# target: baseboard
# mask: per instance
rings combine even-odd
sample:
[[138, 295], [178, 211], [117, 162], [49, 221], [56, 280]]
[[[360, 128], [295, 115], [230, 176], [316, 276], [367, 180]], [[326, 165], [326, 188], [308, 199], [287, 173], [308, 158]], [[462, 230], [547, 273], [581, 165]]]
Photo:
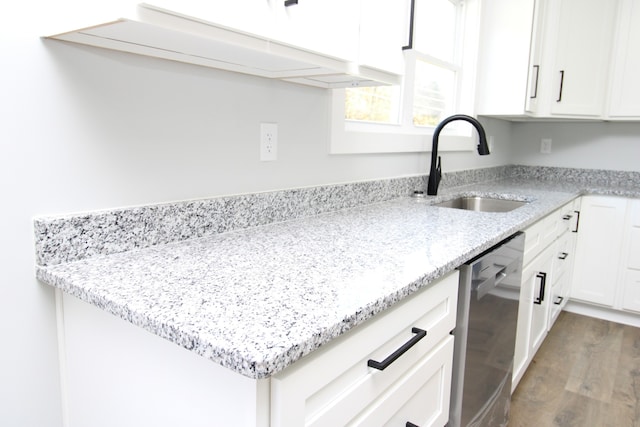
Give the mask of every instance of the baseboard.
[[636, 327], [640, 327], [640, 314], [622, 311], [572, 300], [570, 300], [563, 309], [569, 312], [605, 320]]

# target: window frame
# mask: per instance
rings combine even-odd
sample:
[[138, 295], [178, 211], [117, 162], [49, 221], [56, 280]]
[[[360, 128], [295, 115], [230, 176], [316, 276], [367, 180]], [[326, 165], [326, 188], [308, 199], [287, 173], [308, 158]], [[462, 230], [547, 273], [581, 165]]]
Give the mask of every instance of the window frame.
[[[330, 154], [431, 152], [432, 138], [435, 127], [413, 125], [413, 83], [406, 84], [414, 81], [415, 61], [422, 60], [450, 69], [454, 66], [457, 76], [454, 112], [473, 115], [475, 84], [475, 73], [479, 34], [479, 0], [459, 0], [461, 4], [459, 39], [457, 43], [460, 53], [456, 64], [452, 64], [413, 50], [405, 50], [405, 72], [401, 86], [401, 110], [398, 124], [364, 122], [345, 120], [345, 89], [331, 89], [329, 118], [330, 128]], [[451, 125], [444, 129], [440, 137], [439, 151], [474, 151], [476, 143], [471, 128], [467, 126], [459, 126]]]

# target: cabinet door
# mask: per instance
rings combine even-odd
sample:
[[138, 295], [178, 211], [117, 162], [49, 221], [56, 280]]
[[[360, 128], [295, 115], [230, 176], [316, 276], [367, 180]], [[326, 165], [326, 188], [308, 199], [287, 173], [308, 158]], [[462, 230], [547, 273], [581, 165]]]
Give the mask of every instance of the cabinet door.
[[405, 0], [366, 0], [360, 12], [360, 45], [358, 64], [394, 73], [400, 75], [404, 74], [404, 57], [402, 47], [408, 44], [408, 30], [410, 18], [410, 12], [409, 1]]
[[283, 1], [278, 1], [275, 6], [276, 24], [272, 38], [283, 43], [344, 60], [358, 61], [360, 10], [360, 0], [305, 0], [289, 6], [285, 6]]
[[627, 119], [640, 118], [640, 81], [638, 77], [640, 73], [640, 29], [640, 0], [620, 0], [620, 11], [616, 25], [617, 32], [613, 47], [613, 62], [611, 98], [609, 117]]
[[617, 0], [561, 0], [551, 3], [556, 8], [554, 12], [556, 19], [553, 23], [557, 39], [556, 46], [555, 62], [552, 72], [552, 84], [551, 114], [556, 115], [598, 116], [604, 115], [605, 91], [608, 86], [608, 75], [614, 20], [617, 10]]
[[543, 252], [523, 268], [522, 281], [514, 357], [514, 369], [512, 385], [512, 390], [514, 390], [525, 371], [530, 361], [546, 335], [549, 312], [549, 305], [553, 258], [555, 254], [554, 244]]
[[532, 85], [528, 89], [530, 50], [536, 46], [534, 32], [534, 8], [538, 2], [531, 0], [494, 0], [487, 2], [483, 2], [481, 10], [481, 41], [479, 46], [477, 72], [476, 113], [487, 115], [523, 115], [526, 101], [533, 96], [535, 101], [537, 87], [537, 74], [541, 66], [536, 58], [532, 64], [531, 79]]
[[554, 243], [549, 249], [544, 252], [528, 267], [523, 275], [523, 282], [527, 280], [527, 286], [533, 287], [533, 292], [530, 339], [529, 348], [529, 354], [533, 355], [542, 343], [547, 333], [548, 329], [547, 327], [551, 302], [551, 286], [553, 279], [552, 270], [553, 262], [556, 252]]
[[275, 15], [269, 3], [263, 0], [236, 0], [224, 2], [207, 2], [192, 0], [152, 0], [147, 3], [173, 12], [181, 15], [212, 23], [243, 32], [268, 38], [274, 37]]
[[615, 299], [615, 291], [620, 263], [624, 231], [624, 223], [627, 200], [622, 198], [599, 196], [585, 196], [582, 201], [580, 217], [580, 229], [577, 240], [576, 255], [571, 297], [576, 299], [612, 307]]

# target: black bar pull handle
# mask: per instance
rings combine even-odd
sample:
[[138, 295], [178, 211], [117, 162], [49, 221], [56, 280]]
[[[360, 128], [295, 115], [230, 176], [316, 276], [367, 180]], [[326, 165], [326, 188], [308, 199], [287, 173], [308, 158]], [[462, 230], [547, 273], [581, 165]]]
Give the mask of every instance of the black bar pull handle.
[[562, 98], [563, 86], [565, 70], [560, 70], [560, 85], [558, 97], [557, 102], [561, 102]]
[[545, 290], [546, 281], [547, 273], [543, 272], [539, 272], [536, 276], [536, 277], [541, 279], [541, 283], [539, 292], [538, 297], [534, 300], [534, 304], [536, 304], [541, 305], [544, 300], [544, 296]]
[[298, 0], [285, 0], [284, 2], [284, 6], [287, 7], [298, 4]]
[[569, 254], [566, 252], [561, 252], [559, 256], [558, 255], [558, 259], [563, 260], [565, 260], [568, 256]]
[[577, 217], [576, 222], [576, 226], [575, 230], [572, 230], [572, 232], [577, 233], [579, 228], [580, 215], [580, 211], [575, 210], [574, 213], [576, 213]]
[[531, 99], [533, 99], [537, 98], [538, 83], [539, 75], [539, 65], [533, 65], [533, 69], [535, 70], [535, 78], [534, 82], [533, 95], [530, 96]]
[[370, 358], [367, 363], [368, 366], [379, 370], [384, 370], [402, 355], [427, 335], [427, 331], [414, 327], [413, 327], [411, 331], [412, 333], [417, 334], [404, 344], [385, 359], [381, 362], [376, 361]]
[[553, 303], [556, 305], [560, 305], [563, 301], [564, 297], [560, 296], [558, 296], [556, 301]]
[[411, 50], [412, 48], [413, 42], [414, 22], [415, 4], [415, 0], [411, 0], [410, 7], [409, 28], [409, 37], [408, 44], [402, 47], [402, 50]]
[[407, 422], [405, 427], [420, 427], [418, 426], [417, 425], [410, 422]]
[[561, 218], [564, 220], [570, 220], [573, 216], [569, 214], [565, 215]]

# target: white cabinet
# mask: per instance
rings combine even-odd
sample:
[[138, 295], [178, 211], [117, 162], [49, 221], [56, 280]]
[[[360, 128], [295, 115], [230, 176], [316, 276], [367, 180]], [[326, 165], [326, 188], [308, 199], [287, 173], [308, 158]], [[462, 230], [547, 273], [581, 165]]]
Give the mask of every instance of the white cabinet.
[[580, 223], [580, 232], [578, 238], [571, 298], [610, 307], [614, 307], [616, 284], [618, 280], [619, 265], [624, 234], [624, 223], [627, 204], [627, 200], [623, 198], [603, 196], [584, 196], [582, 200]]
[[223, 3], [217, 2], [206, 2], [191, 0], [154, 0], [148, 3], [172, 14], [179, 15], [220, 26], [233, 30], [298, 47], [311, 51], [346, 60], [357, 60], [358, 54], [360, 11], [360, 0], [306, 0], [286, 6], [285, 1], [245, 0], [236, 0]]
[[629, 210], [627, 222], [625, 226], [625, 233], [628, 239], [627, 243], [623, 249], [623, 280], [622, 284], [623, 290], [622, 309], [633, 311], [640, 314], [640, 200], [633, 200], [629, 202]]
[[[538, 34], [535, 27], [539, 22], [539, 2], [532, 0], [494, 0], [482, 3], [481, 14], [480, 39], [478, 56], [476, 92], [476, 113], [480, 115], [519, 116], [530, 110], [529, 100], [537, 96], [539, 64], [538, 60], [530, 58], [532, 53], [539, 53]], [[532, 81], [529, 85], [530, 62], [532, 67]]]
[[574, 312], [640, 327], [640, 200], [608, 196], [584, 196], [581, 210], [580, 229], [577, 243], [576, 256], [570, 302], [566, 309]]
[[579, 207], [579, 200], [576, 199], [538, 221], [525, 230], [525, 250], [523, 258], [523, 272], [514, 357], [514, 370], [512, 384], [512, 392], [522, 377], [533, 357], [541, 345], [557, 316], [566, 303], [568, 294], [568, 285], [571, 279], [571, 265]]
[[640, 0], [620, 0], [620, 8], [616, 25], [617, 31], [614, 42], [612, 74], [611, 79], [610, 103], [608, 117], [612, 119], [640, 119], [640, 81], [638, 77], [640, 73]]
[[410, 13], [410, 2], [406, 0], [365, 0], [360, 13], [360, 41], [358, 62], [360, 65], [401, 75], [404, 74], [405, 63], [402, 46], [408, 45]]
[[204, 2], [196, 0], [154, 0], [147, 2], [157, 8], [161, 8], [168, 12], [214, 24], [246, 33], [269, 38], [274, 36], [275, 17], [270, 2], [262, 0], [237, 0], [225, 2], [223, 6], [221, 2]]
[[[244, 0], [228, 2], [206, 2], [167, 0], [157, 0], [151, 4], [141, 3], [135, 10], [123, 11], [124, 18], [109, 17], [86, 28], [73, 28], [66, 32], [49, 36], [50, 38], [248, 74], [326, 88], [400, 83], [402, 71], [397, 60], [402, 44], [397, 45], [408, 17], [401, 16], [402, 6], [392, 14], [385, 14], [387, 4], [373, 1], [371, 6], [361, 4], [360, 0], [305, 0], [287, 7], [284, 1]], [[371, 42], [363, 38], [380, 33], [381, 27], [390, 38], [376, 51], [372, 48], [383, 36]], [[362, 7], [371, 7], [365, 13], [361, 13]], [[362, 46], [363, 63], [359, 64]]]
[[476, 114], [509, 117], [528, 116], [542, 118], [560, 117], [575, 118], [594, 118], [604, 116], [614, 22], [617, 11], [617, 0], [604, 1], [598, 0], [521, 0], [515, 1], [500, 0], [483, 3], [481, 51], [479, 55]]
[[615, 17], [617, 12], [617, 0], [561, 0], [549, 2], [549, 23], [547, 27], [551, 40], [555, 39], [556, 50], [554, 60], [551, 66], [551, 91], [552, 97], [549, 102], [551, 115], [599, 117], [604, 115], [606, 95]]
[[[422, 426], [443, 426], [448, 422], [453, 353], [453, 337], [449, 333], [455, 326], [457, 299], [458, 275], [457, 270], [427, 289], [410, 298], [391, 310], [382, 314], [272, 377], [271, 383], [272, 413], [272, 425], [285, 427], [316, 426], [335, 426], [404, 425], [408, 422]], [[415, 344], [383, 370], [370, 367], [369, 361], [384, 361], [398, 349], [403, 348], [413, 340]], [[421, 339], [417, 331], [428, 331]]]
[[273, 7], [275, 16], [275, 25], [272, 37], [276, 40], [290, 45], [302, 47], [308, 50], [351, 61], [357, 62], [360, 34], [359, 30], [360, 14], [360, 0], [301, 0], [296, 4], [286, 7], [283, 1], [277, 1]]
[[[404, 426], [408, 422], [422, 426], [442, 427], [448, 422], [451, 385], [454, 337], [449, 333], [455, 328], [459, 272], [455, 271], [342, 335], [270, 378], [258, 380], [247, 378], [80, 300], [56, 290], [61, 369], [65, 407], [70, 427], [95, 426], [216, 426], [229, 425], [251, 427], [374, 425]], [[407, 350], [382, 370], [369, 366], [369, 360], [385, 363], [398, 347]]]

